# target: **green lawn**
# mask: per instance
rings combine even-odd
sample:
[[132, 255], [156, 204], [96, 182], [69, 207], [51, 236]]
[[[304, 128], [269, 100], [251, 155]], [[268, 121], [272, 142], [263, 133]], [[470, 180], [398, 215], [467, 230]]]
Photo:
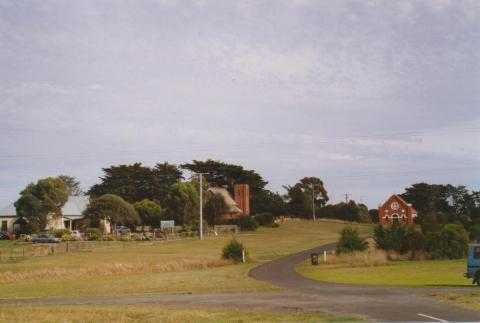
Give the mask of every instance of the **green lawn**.
[[304, 315], [261, 313], [253, 313], [233, 311], [220, 311], [192, 309], [165, 309], [156, 307], [136, 306], [18, 306], [0, 306], [0, 322], [80, 322], [84, 323], [89, 322], [197, 322], [299, 322], [354, 322], [360, 320], [352, 317], [337, 317], [330, 315]]
[[[344, 227], [344, 223], [319, 221], [314, 223], [309, 221], [284, 222], [279, 228], [261, 228], [255, 232], [248, 232], [237, 235], [237, 239], [244, 244], [252, 259], [251, 263], [243, 265], [227, 263], [220, 259], [222, 248], [233, 236], [206, 237], [203, 242], [195, 239], [161, 242], [144, 245], [114, 244], [109, 247], [95, 249], [91, 252], [62, 253], [48, 256], [27, 258], [22, 260], [0, 264], [0, 298], [91, 296], [132, 295], [156, 293], [234, 292], [241, 291], [261, 291], [274, 289], [274, 287], [247, 277], [249, 269], [262, 262], [334, 241], [338, 238], [338, 232]], [[371, 225], [358, 225], [359, 231], [363, 233], [371, 232]]]
[[466, 270], [466, 260], [445, 260], [435, 261], [431, 260], [419, 261], [395, 261], [386, 266], [370, 267], [345, 267], [313, 266], [307, 261], [303, 262], [295, 267], [298, 272], [306, 277], [317, 280], [351, 284], [387, 285], [394, 286], [471, 286], [471, 280], [463, 277], [463, 274]]

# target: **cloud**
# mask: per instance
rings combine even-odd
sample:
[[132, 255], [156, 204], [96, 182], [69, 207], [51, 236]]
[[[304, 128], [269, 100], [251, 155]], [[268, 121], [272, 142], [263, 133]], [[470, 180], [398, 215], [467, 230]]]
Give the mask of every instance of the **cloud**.
[[[149, 164], [165, 160], [179, 162], [210, 157], [243, 164], [264, 174], [274, 190], [306, 175], [331, 176], [378, 170], [384, 171], [455, 167], [476, 164], [479, 158], [478, 132], [447, 130], [479, 127], [480, 115], [477, 108], [480, 101], [480, 43], [476, 34], [480, 16], [478, 1], [324, 1], [260, 1], [231, 3], [198, 1], [104, 2], [95, 1], [24, 3], [4, 0], [0, 5], [0, 148], [5, 152], [0, 158], [0, 167], [9, 173], [0, 175], [4, 192], [18, 192], [25, 184], [42, 176], [66, 173], [78, 176], [85, 187], [94, 183], [104, 167], [110, 164], [139, 161]], [[406, 179], [378, 181], [378, 188], [360, 181], [352, 188], [329, 179], [332, 191], [349, 190], [361, 192], [367, 202], [375, 205], [384, 191], [401, 190], [403, 186], [421, 177], [412, 175]], [[480, 176], [473, 171], [466, 179], [464, 183], [478, 190]], [[378, 134], [413, 132], [424, 132], [415, 136], [367, 136]], [[441, 181], [457, 180], [448, 174], [430, 178]], [[7, 203], [13, 197], [2, 195], [0, 202]]]

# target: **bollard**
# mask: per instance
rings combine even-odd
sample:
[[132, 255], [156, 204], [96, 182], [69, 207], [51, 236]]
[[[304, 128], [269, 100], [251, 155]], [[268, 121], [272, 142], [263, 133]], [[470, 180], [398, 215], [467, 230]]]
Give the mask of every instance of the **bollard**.
[[323, 251], [324, 263], [328, 262], [327, 261], [327, 251], [325, 250]]
[[242, 249], [242, 263], [245, 263], [245, 251], [246, 250]]

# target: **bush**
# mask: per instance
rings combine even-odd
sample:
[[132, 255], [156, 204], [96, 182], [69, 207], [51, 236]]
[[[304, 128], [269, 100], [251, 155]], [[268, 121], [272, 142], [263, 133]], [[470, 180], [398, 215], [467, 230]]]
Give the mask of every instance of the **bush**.
[[255, 231], [258, 227], [258, 223], [252, 216], [246, 215], [241, 215], [237, 220], [237, 224], [242, 231]]
[[[238, 242], [236, 239], [232, 239], [223, 249], [222, 254], [222, 258], [225, 259], [231, 259], [237, 262], [243, 261], [242, 260], [242, 250], [245, 250], [245, 249], [242, 243]], [[245, 252], [246, 255], [246, 250]]]
[[354, 251], [362, 251], [367, 249], [368, 243], [364, 239], [360, 238], [359, 234], [357, 229], [354, 229], [350, 227], [345, 227], [341, 232], [340, 237], [337, 243], [336, 252], [340, 254], [343, 253], [348, 253]]
[[85, 236], [87, 240], [93, 241], [97, 241], [102, 240], [103, 235], [100, 229], [96, 228], [87, 228], [85, 232]]
[[426, 247], [431, 258], [436, 259], [459, 259], [465, 256], [468, 248], [468, 233], [462, 225], [452, 224], [447, 224], [438, 232], [428, 234], [426, 238]]
[[53, 235], [58, 238], [62, 238], [62, 236], [71, 234], [69, 229], [56, 229], [51, 231], [52, 235]]
[[274, 220], [274, 216], [270, 213], [266, 212], [268, 213], [260, 213], [253, 216], [254, 218], [260, 226], [262, 226], [273, 227], [275, 223]]
[[72, 241], [74, 240], [72, 236], [69, 234], [65, 234], [61, 236], [62, 241]]
[[385, 228], [381, 225], [378, 225], [374, 230], [374, 239], [376, 243], [377, 248], [390, 251], [395, 251], [403, 254], [409, 250], [408, 242], [406, 238], [407, 233], [407, 229], [404, 225], [395, 224]]

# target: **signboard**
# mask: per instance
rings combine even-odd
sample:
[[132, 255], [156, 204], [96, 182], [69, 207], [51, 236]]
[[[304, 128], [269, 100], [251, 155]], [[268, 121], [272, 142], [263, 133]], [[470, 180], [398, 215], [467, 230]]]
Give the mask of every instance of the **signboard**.
[[160, 221], [160, 225], [161, 229], [172, 228], [172, 230], [175, 226], [175, 224], [174, 220], [169, 220], [171, 221]]

